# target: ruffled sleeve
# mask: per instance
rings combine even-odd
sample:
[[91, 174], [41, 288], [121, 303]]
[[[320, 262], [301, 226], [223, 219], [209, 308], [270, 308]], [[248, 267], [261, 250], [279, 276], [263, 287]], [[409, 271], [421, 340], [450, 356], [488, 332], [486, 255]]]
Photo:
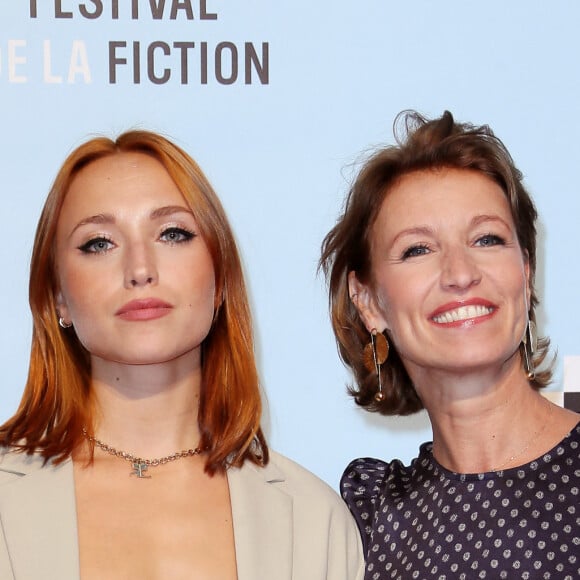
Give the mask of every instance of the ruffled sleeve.
[[360, 458], [351, 462], [345, 470], [341, 479], [341, 495], [347, 504], [357, 523], [362, 538], [365, 555], [367, 552], [372, 532], [375, 515], [380, 504], [385, 482], [391, 468], [391, 464], [372, 458]]

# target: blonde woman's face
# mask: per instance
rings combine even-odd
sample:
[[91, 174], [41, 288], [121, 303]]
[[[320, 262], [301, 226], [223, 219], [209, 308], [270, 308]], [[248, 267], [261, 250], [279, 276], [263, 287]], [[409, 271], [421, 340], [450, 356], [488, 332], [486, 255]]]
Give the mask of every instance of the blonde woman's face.
[[189, 357], [193, 365], [200, 365], [200, 346], [210, 329], [214, 311], [215, 277], [210, 253], [199, 233], [196, 221], [180, 192], [163, 166], [150, 156], [138, 153], [121, 153], [92, 162], [76, 175], [67, 193], [57, 226], [56, 258], [59, 286], [57, 301], [59, 314], [66, 322], [71, 322], [80, 341], [94, 359], [131, 364], [156, 364]]

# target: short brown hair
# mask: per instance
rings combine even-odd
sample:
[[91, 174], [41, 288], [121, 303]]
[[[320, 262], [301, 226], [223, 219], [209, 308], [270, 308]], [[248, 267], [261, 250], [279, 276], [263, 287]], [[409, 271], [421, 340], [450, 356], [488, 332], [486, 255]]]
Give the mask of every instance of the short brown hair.
[[211, 255], [215, 272], [217, 305], [211, 330], [202, 346], [202, 383], [198, 419], [201, 435], [200, 445], [206, 450], [206, 471], [213, 474], [231, 465], [240, 466], [246, 459], [261, 465], [268, 462], [268, 448], [260, 426], [261, 400], [258, 377], [254, 356], [252, 324], [241, 264], [234, 237], [221, 203], [201, 169], [187, 153], [164, 137], [148, 131], [129, 131], [114, 140], [102, 137], [92, 139], [75, 149], [64, 162], [48, 195], [37, 229], [31, 263], [29, 298], [33, 319], [33, 335], [28, 379], [22, 400], [16, 414], [0, 428], [0, 444], [14, 446], [28, 453], [40, 452], [46, 460], [62, 461], [67, 458], [82, 439], [83, 426], [92, 432], [92, 413], [90, 391], [90, 364], [89, 355], [73, 332], [62, 332], [58, 325], [56, 302], [57, 285], [55, 255], [56, 228], [62, 206], [73, 179], [82, 168], [99, 159], [125, 152], [140, 152], [151, 156], [161, 163], [175, 183], [192, 211]]
[[[370, 278], [370, 235], [384, 198], [403, 175], [422, 170], [449, 168], [477, 171], [491, 179], [502, 188], [509, 203], [519, 243], [529, 262], [531, 298], [529, 310], [529, 319], [535, 322], [535, 311], [538, 301], [534, 286], [536, 267], [536, 226], [537, 212], [530, 196], [523, 185], [521, 172], [516, 168], [509, 152], [489, 127], [456, 122], [450, 112], [446, 111], [440, 118], [429, 120], [415, 111], [404, 111], [397, 116], [394, 125], [395, 145], [385, 147], [373, 152], [363, 165], [348, 194], [343, 213], [334, 227], [323, 240], [320, 266], [326, 275], [329, 286], [329, 300], [332, 324], [342, 360], [352, 369], [357, 385], [348, 389], [358, 405], [383, 414], [404, 415], [418, 411], [424, 407], [400, 358], [395, 345], [391, 344], [388, 362], [381, 368], [385, 399], [379, 402], [374, 399], [378, 387], [376, 373], [368, 371], [363, 362], [362, 352], [365, 344], [369, 342], [369, 335], [348, 295], [348, 273], [354, 271], [361, 282], [368, 282]], [[551, 381], [552, 371], [550, 367], [536, 372], [530, 383], [536, 389], [544, 387]], [[535, 369], [544, 361], [549, 349], [549, 339], [540, 338], [534, 358]]]

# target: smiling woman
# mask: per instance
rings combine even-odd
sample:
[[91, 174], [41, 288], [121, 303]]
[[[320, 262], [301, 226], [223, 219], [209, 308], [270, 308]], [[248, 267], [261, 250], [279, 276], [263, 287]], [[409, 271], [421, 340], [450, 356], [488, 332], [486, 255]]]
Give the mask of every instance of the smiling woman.
[[341, 483], [343, 496], [358, 521], [364, 543], [368, 579], [447, 578], [577, 578], [580, 574], [577, 547], [580, 542], [580, 520], [576, 512], [580, 481], [580, 416], [551, 404], [538, 393], [551, 380], [551, 369], [545, 362], [550, 341], [535, 336], [536, 211], [507, 150], [488, 128], [456, 123], [448, 111], [432, 122], [415, 113], [402, 114], [403, 133], [395, 145], [379, 150], [365, 163], [350, 191], [343, 215], [324, 240], [321, 264], [329, 279], [332, 322], [343, 361], [353, 370], [357, 385], [350, 390], [358, 405], [388, 415], [405, 415], [426, 408], [433, 427], [433, 442], [422, 446], [418, 457], [407, 467], [397, 460], [357, 459], [346, 469]]
[[499, 185], [476, 171], [443, 169], [419, 171], [405, 175], [391, 188], [382, 205], [371, 231], [371, 264], [374, 285], [363, 284], [353, 271], [350, 276], [351, 293], [358, 295], [355, 302], [367, 328], [386, 329], [415, 384], [422, 384], [439, 371], [455, 369], [463, 375], [472, 368], [480, 369], [494, 360], [504, 363], [515, 358], [526, 324], [530, 290], [528, 282], [529, 264], [519, 244], [508, 201]]
[[72, 152], [56, 177], [39, 222], [31, 263], [30, 300], [34, 324], [29, 376], [20, 408], [0, 429], [0, 579], [36, 580], [149, 578], [243, 580], [268, 579], [361, 580], [363, 572], [360, 539], [348, 510], [330, 488], [300, 466], [268, 449], [261, 427], [261, 398], [254, 356], [250, 313], [238, 251], [222, 206], [199, 167], [186, 153], [158, 134], [139, 131], [122, 134], [117, 140], [93, 139]]

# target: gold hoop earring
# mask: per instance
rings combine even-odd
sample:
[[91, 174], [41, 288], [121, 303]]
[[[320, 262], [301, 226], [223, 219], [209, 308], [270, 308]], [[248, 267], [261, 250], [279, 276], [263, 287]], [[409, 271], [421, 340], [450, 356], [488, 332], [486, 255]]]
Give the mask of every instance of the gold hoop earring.
[[375, 401], [379, 403], [385, 399], [385, 395], [383, 391], [381, 375], [381, 367], [388, 358], [389, 350], [389, 344], [383, 333], [379, 333], [375, 327], [371, 331], [371, 341], [363, 348], [363, 361], [365, 368], [371, 372], [375, 372], [377, 376], [378, 386], [378, 390], [374, 397]]

